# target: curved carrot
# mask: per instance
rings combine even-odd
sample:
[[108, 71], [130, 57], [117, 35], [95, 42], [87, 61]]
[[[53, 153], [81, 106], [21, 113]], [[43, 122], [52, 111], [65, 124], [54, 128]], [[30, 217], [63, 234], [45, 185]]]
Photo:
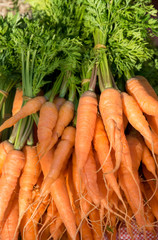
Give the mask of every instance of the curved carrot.
[[89, 195], [92, 199], [92, 200], [95, 204], [95, 205], [99, 206], [100, 202], [101, 202], [101, 198], [97, 181], [97, 176], [96, 163], [94, 158], [94, 154], [92, 148], [93, 147], [91, 147], [87, 160], [83, 168], [81, 177], [82, 176], [87, 190]]
[[0, 194], [0, 224], [2, 221], [4, 216], [5, 210], [6, 210], [13, 191], [14, 191], [15, 187], [16, 187], [17, 181], [21, 173], [22, 168], [24, 167], [25, 159], [24, 153], [21, 151], [15, 150], [11, 150], [8, 154], [5, 161], [2, 172], [2, 175], [0, 179]]
[[158, 135], [151, 130], [151, 132], [153, 144], [149, 141], [150, 140], [145, 139], [145, 142], [148, 147], [151, 151], [151, 152], [155, 152], [153, 153], [158, 154]]
[[14, 197], [11, 202], [10, 204], [11, 204], [10, 210], [4, 222], [1, 234], [0, 235], [0, 239], [3, 240], [10, 240], [15, 239], [13, 240], [18, 240], [18, 237], [19, 231], [17, 231], [15, 236], [14, 236], [18, 222], [19, 214], [18, 196], [18, 195], [17, 191], [14, 195]]
[[76, 131], [75, 148], [77, 160], [78, 168], [82, 169], [86, 161], [90, 150], [91, 144], [93, 138], [97, 114], [97, 100], [95, 92], [87, 91], [81, 97], [79, 101], [79, 103], [77, 111], [77, 120]]
[[47, 153], [41, 156], [41, 146], [39, 145], [37, 146], [37, 150], [39, 157], [40, 161], [41, 169], [43, 173], [44, 177], [46, 177], [49, 172], [53, 159], [55, 149], [54, 148], [50, 149]]
[[23, 93], [22, 89], [18, 88], [17, 87], [16, 91], [13, 103], [12, 112], [12, 116], [13, 116], [21, 109], [23, 101]]
[[44, 195], [48, 194], [50, 191], [50, 187], [53, 182], [58, 178], [61, 172], [61, 170], [64, 170], [71, 155], [75, 141], [75, 128], [74, 128], [70, 126], [66, 128], [65, 128], [60, 141], [54, 153], [53, 161], [52, 162], [51, 167], [48, 174], [44, 180], [41, 189], [41, 194]]
[[63, 176], [61, 175], [51, 186], [51, 194], [53, 199], [55, 203], [61, 218], [66, 228], [72, 239], [76, 239], [76, 230], [77, 232], [75, 221], [75, 217], [72, 210], [68, 194], [66, 187], [65, 180]]
[[55, 97], [54, 101], [53, 102], [56, 106], [57, 110], [59, 111], [60, 108], [65, 102], [66, 101], [65, 98], [59, 97]]
[[121, 132], [121, 128], [123, 127], [123, 112], [121, 95], [119, 91], [115, 89], [111, 88], [109, 88], [104, 90], [101, 94], [100, 98], [99, 107], [101, 115], [110, 143], [110, 148], [111, 150], [111, 146], [115, 151], [115, 153], [116, 163], [113, 172], [115, 172], [119, 167], [121, 162], [122, 156], [123, 145], [122, 142], [122, 136], [123, 132]]
[[[94, 137], [93, 141], [94, 145], [94, 147], [96, 151], [104, 176], [107, 181], [108, 185], [114, 190], [121, 201], [122, 201], [122, 197], [120, 191], [116, 178], [113, 172], [112, 172], [114, 168], [110, 153], [109, 154], [110, 149], [109, 145], [109, 141], [107, 137], [101, 117], [98, 116], [97, 119]], [[106, 174], [107, 173], [109, 174]]]
[[9, 151], [13, 150], [13, 145], [6, 140], [6, 141], [1, 142], [0, 145], [0, 176], [2, 172], [2, 168], [5, 161], [6, 157], [9, 152]]
[[73, 102], [69, 101], [66, 101], [61, 107], [59, 110], [58, 117], [58, 119], [55, 127], [53, 131], [52, 138], [48, 148], [46, 149], [44, 153], [45, 153], [51, 149], [57, 142], [59, 137], [61, 137], [62, 134], [64, 130], [72, 120], [74, 115], [74, 106]]
[[92, 229], [94, 240], [99, 240], [104, 239], [103, 234], [102, 224], [101, 223], [99, 211], [98, 209], [94, 209], [91, 213], [90, 211], [89, 217], [92, 225]]
[[143, 112], [149, 115], [153, 115], [154, 116], [158, 115], [158, 100], [154, 97], [153, 96], [153, 90], [151, 94], [151, 87], [150, 90], [147, 90], [147, 83], [145, 78], [136, 77], [129, 79], [126, 83], [126, 89], [128, 93], [134, 97], [139, 105]]
[[157, 179], [156, 169], [155, 162], [153, 158], [151, 153], [145, 144], [144, 143], [143, 149], [142, 162], [146, 167], [148, 171], [152, 173], [155, 178]]
[[21, 119], [27, 117], [27, 116], [32, 114], [35, 113], [40, 110], [41, 106], [43, 105], [46, 100], [45, 97], [41, 96], [38, 96], [30, 100], [21, 108], [19, 112], [18, 112], [13, 116], [4, 122], [0, 127], [0, 132], [7, 128], [10, 128], [11, 127]]
[[26, 161], [25, 162], [25, 166], [24, 166], [22, 174], [20, 178], [20, 182], [19, 199], [19, 219], [21, 219], [27, 208], [32, 201], [32, 194], [33, 186], [36, 184], [41, 171], [40, 165], [38, 161], [39, 161], [37, 154], [37, 148], [35, 147], [29, 146], [25, 146], [23, 150], [25, 157]]
[[47, 149], [50, 143], [52, 138], [53, 130], [56, 124], [58, 116], [58, 111], [55, 104], [50, 102], [45, 102], [42, 106], [40, 110], [39, 120], [38, 125], [37, 131], [39, 143], [41, 146], [41, 151], [44, 152], [45, 152], [45, 149]]

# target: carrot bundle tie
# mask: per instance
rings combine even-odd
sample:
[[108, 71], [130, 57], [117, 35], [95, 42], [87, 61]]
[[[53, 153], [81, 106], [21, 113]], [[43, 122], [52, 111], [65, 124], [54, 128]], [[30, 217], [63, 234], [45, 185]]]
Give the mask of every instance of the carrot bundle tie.
[[33, 99], [35, 97], [31, 97], [23, 95], [22, 98], [23, 96], [23, 100], [27, 101]]
[[106, 49], [106, 46], [102, 44], [96, 44], [94, 48], [95, 49], [102, 49], [100, 48]]
[[85, 78], [86, 79], [82, 79], [81, 84], [81, 85], [85, 85], [83, 84], [90, 82], [91, 79]]

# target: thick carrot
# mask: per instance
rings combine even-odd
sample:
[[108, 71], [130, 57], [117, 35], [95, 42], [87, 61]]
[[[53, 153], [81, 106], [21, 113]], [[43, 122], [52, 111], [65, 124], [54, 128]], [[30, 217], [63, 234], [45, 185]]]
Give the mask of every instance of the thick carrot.
[[46, 177], [49, 172], [53, 159], [55, 149], [54, 148], [54, 147], [51, 149], [45, 154], [41, 156], [41, 146], [39, 145], [37, 145], [37, 150], [40, 162], [42, 172], [43, 172], [44, 177]]
[[113, 172], [117, 170], [118, 170], [119, 167], [121, 162], [122, 156], [123, 145], [121, 140], [122, 136], [121, 127], [123, 127], [123, 112], [121, 95], [119, 91], [115, 89], [111, 88], [109, 88], [104, 90], [101, 94], [100, 98], [99, 107], [102, 119], [108, 136], [110, 143], [110, 150], [113, 146], [114, 151], [115, 149], [115, 153], [116, 163]]
[[60, 141], [54, 153], [53, 161], [51, 165], [51, 167], [48, 174], [44, 180], [41, 189], [41, 194], [44, 195], [48, 194], [50, 191], [50, 187], [53, 182], [58, 178], [62, 170], [64, 170], [71, 155], [75, 141], [75, 128], [70, 126], [66, 128], [65, 128]]
[[65, 98], [59, 97], [55, 97], [54, 101], [53, 102], [56, 106], [57, 110], [59, 111], [60, 108], [65, 102], [66, 101]]
[[81, 170], [87, 160], [91, 145], [92, 140], [94, 135], [95, 126], [97, 114], [97, 102], [96, 95], [94, 92], [88, 91], [84, 93], [83, 94], [79, 101], [79, 103], [77, 111], [77, 120], [76, 131], [75, 148], [77, 161], [78, 167]]
[[157, 116], [153, 116], [149, 115], [146, 114], [146, 116], [148, 123], [150, 126], [153, 132], [158, 135], [158, 117]]
[[[126, 116], [131, 125], [138, 131], [139, 131], [141, 135], [146, 139], [144, 140], [148, 140], [152, 146], [153, 143], [151, 131], [149, 125], [142, 112], [140, 108], [135, 99], [131, 96], [124, 92], [122, 94], [123, 109], [124, 113]], [[139, 118], [139, 122], [138, 120]]]
[[[94, 137], [93, 141], [94, 145], [94, 147], [96, 151], [104, 176], [107, 181], [108, 185], [114, 190], [121, 201], [122, 201], [122, 197], [120, 191], [119, 186], [117, 182], [116, 178], [113, 172], [112, 172], [114, 168], [110, 153], [109, 141], [107, 137], [101, 117], [98, 116], [97, 119]], [[107, 173], [109, 174], [106, 174]]]
[[48, 147], [50, 143], [52, 138], [53, 130], [56, 124], [58, 116], [58, 111], [55, 104], [50, 102], [45, 102], [42, 106], [40, 110], [40, 114], [39, 119], [37, 132], [38, 136], [39, 143], [41, 146], [41, 152], [44, 152]]
[[82, 175], [81, 175], [83, 179], [88, 193], [95, 205], [99, 206], [100, 202], [101, 202], [101, 198], [97, 181], [97, 176], [96, 163], [94, 158], [94, 154], [91, 146], [90, 152], [89, 152], [87, 160], [82, 170]]
[[99, 211], [98, 209], [94, 209], [89, 215], [90, 221], [91, 221], [92, 229], [94, 240], [99, 240], [104, 239], [102, 226], [100, 216]]
[[18, 193], [17, 191], [14, 195], [14, 199], [13, 197], [11, 204], [10, 202], [10, 210], [6, 217], [4, 222], [3, 225], [2, 231], [0, 235], [0, 239], [3, 240], [18, 240], [18, 237], [19, 231], [17, 231], [15, 236], [14, 237], [15, 232], [18, 222], [19, 214], [18, 197]]
[[13, 150], [13, 145], [6, 140], [6, 141], [1, 142], [0, 145], [0, 176], [2, 172], [2, 168], [5, 161], [7, 155], [9, 151]]
[[37, 149], [36, 146], [32, 147], [33, 146], [25, 146], [23, 150], [25, 157], [26, 161], [25, 162], [25, 166], [24, 166], [22, 174], [20, 178], [20, 182], [19, 201], [19, 219], [21, 219], [24, 213], [29, 205], [32, 201], [32, 191], [35, 184], [36, 184], [40, 174], [41, 170], [37, 153]]
[[51, 194], [53, 199], [55, 203], [61, 218], [66, 228], [72, 239], [76, 239], [76, 230], [77, 232], [75, 221], [75, 217], [72, 210], [68, 194], [64, 177], [61, 175], [51, 186]]
[[73, 102], [69, 101], [65, 101], [65, 103], [60, 107], [58, 115], [58, 119], [55, 127], [53, 131], [52, 139], [49, 146], [45, 151], [46, 152], [50, 150], [57, 142], [59, 137], [61, 137], [62, 134], [64, 130], [72, 120], [74, 115], [74, 106]]
[[139, 105], [143, 112], [149, 115], [153, 115], [154, 116], [158, 115], [158, 100], [154, 97], [153, 96], [153, 91], [151, 91], [151, 87], [150, 86], [150, 90], [147, 90], [147, 83], [145, 78], [144, 78], [137, 77], [129, 79], [126, 83], [126, 89], [128, 93], [134, 97]]
[[133, 212], [136, 219], [137, 223], [139, 226], [140, 227], [144, 227], [146, 224], [144, 213], [143, 201], [139, 185], [138, 186], [137, 180], [133, 177], [134, 173], [133, 174], [128, 166], [129, 164], [132, 165], [132, 163], [127, 162], [129, 161], [133, 161], [129, 158], [128, 158], [124, 155], [123, 154], [122, 160], [119, 171], [118, 170], [119, 176], [119, 183], [121, 187], [124, 192], [128, 202]]
[[17, 87], [16, 91], [13, 103], [12, 110], [12, 116], [13, 116], [21, 109], [23, 101], [23, 93], [22, 89], [18, 88]]
[[16, 187], [17, 181], [21, 173], [22, 168], [24, 167], [25, 159], [24, 153], [21, 151], [15, 150], [11, 150], [8, 154], [2, 170], [2, 175], [0, 179], [0, 220], [0, 224], [2, 221], [4, 216], [5, 210], [6, 210], [11, 197], [12, 193]]
[[13, 116], [4, 122], [0, 127], [0, 132], [7, 128], [11, 127], [21, 119], [26, 117], [34, 113], [35, 113], [40, 110], [41, 106], [43, 105], [46, 100], [45, 97], [41, 96], [38, 96], [30, 100], [23, 106], [19, 112], [18, 112]]
[[82, 223], [80, 231], [81, 239], [86, 240], [93, 240], [94, 239], [92, 233], [92, 231], [86, 220], [84, 219]]

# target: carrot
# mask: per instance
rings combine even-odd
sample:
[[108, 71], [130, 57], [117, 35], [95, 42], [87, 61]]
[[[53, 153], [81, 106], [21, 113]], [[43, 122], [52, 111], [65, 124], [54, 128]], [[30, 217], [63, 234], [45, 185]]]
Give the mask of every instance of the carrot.
[[157, 179], [156, 169], [155, 162], [151, 154], [151, 153], [145, 144], [144, 143], [143, 149], [142, 162], [146, 167], [148, 171], [152, 173], [155, 178]]
[[61, 218], [66, 228], [72, 239], [76, 239], [76, 230], [77, 232], [75, 221], [75, 217], [73, 213], [67, 191], [64, 177], [61, 175], [51, 186], [51, 194], [53, 199], [55, 203]]
[[17, 181], [21, 173], [22, 168], [24, 167], [25, 157], [23, 152], [21, 151], [15, 150], [11, 150], [8, 154], [2, 170], [2, 175], [0, 179], [0, 220], [0, 224], [2, 221], [4, 216], [5, 210], [6, 210], [11, 197], [12, 193], [16, 187]]
[[93, 235], [94, 239], [95, 240], [99, 240], [104, 239], [103, 236], [102, 224], [101, 223], [99, 211], [98, 209], [94, 209], [91, 213], [90, 211], [89, 217], [91, 222]]
[[101, 94], [100, 98], [99, 107], [102, 119], [108, 136], [110, 143], [110, 151], [112, 147], [115, 151], [115, 153], [116, 163], [113, 172], [115, 172], [119, 167], [121, 162], [123, 145], [121, 140], [122, 136], [121, 127], [123, 127], [123, 116], [122, 101], [120, 92], [115, 89], [109, 88], [104, 90]]
[[60, 229], [59, 231], [60, 227], [64, 224], [63, 223], [60, 217], [59, 213], [56, 214], [56, 219], [55, 217], [50, 225], [50, 233], [52, 238], [54, 239], [58, 239], [59, 236], [60, 238], [61, 231], [60, 233]]
[[47, 149], [50, 143], [52, 138], [53, 130], [56, 124], [58, 116], [58, 111], [55, 104], [50, 102], [45, 102], [42, 106], [40, 110], [40, 114], [39, 119], [37, 132], [38, 136], [39, 143], [41, 146], [41, 152], [42, 152], [46, 151], [43, 149]]
[[48, 151], [45, 155], [41, 156], [41, 146], [39, 145], [38, 144], [37, 149], [38, 154], [40, 161], [41, 169], [44, 175], [45, 178], [49, 172], [51, 165], [53, 160], [54, 154], [55, 149], [53, 148]]
[[123, 114], [123, 120], [124, 130], [125, 130], [128, 124], [128, 120], [125, 114]]
[[12, 116], [13, 116], [21, 109], [23, 101], [23, 93], [22, 89], [18, 88], [17, 87], [16, 91], [13, 103], [12, 110]]
[[4, 222], [3, 225], [2, 231], [0, 235], [0, 239], [3, 240], [13, 240], [13, 237], [16, 240], [18, 240], [18, 236], [19, 232], [17, 231], [15, 236], [14, 236], [17, 224], [18, 224], [19, 211], [18, 204], [18, 193], [16, 190], [16, 194], [15, 192], [14, 197], [10, 203], [10, 210], [6, 217]]
[[85, 190], [82, 194], [81, 198], [80, 199], [80, 207], [81, 211], [80, 216], [81, 214], [81, 219], [87, 218], [88, 217], [88, 213], [90, 212], [92, 205], [92, 200], [88, 193], [86, 189]]
[[92, 233], [92, 231], [86, 220], [83, 220], [82, 225], [80, 230], [81, 238], [83, 240], [93, 240], [94, 239]]
[[35, 113], [40, 110], [41, 107], [44, 103], [46, 101], [45, 97], [41, 96], [38, 96], [32, 99], [27, 102], [26, 103], [21, 109], [19, 112], [18, 112], [13, 116], [4, 122], [0, 127], [0, 132], [7, 128], [11, 127], [21, 119], [27, 117], [27, 116], [32, 114]]
[[[152, 146], [153, 142], [151, 132], [149, 125], [142, 112], [139, 106], [133, 97], [124, 92], [122, 94], [122, 98], [124, 114], [125, 114], [127, 118], [130, 123], [136, 130], [140, 132], [140, 134], [146, 139], [144, 140], [148, 140], [151, 144]], [[138, 120], [139, 118], [139, 122]]]
[[[151, 142], [147, 139], [145, 139], [145, 142], [149, 149], [156, 154], [158, 154], [158, 135], [151, 130], [152, 142]], [[154, 154], [153, 155], [154, 157]]]
[[0, 143], [0, 176], [2, 172], [2, 168], [4, 163], [6, 159], [6, 157], [9, 151], [13, 150], [13, 145], [6, 140]]
[[32, 200], [32, 191], [35, 184], [36, 184], [41, 171], [39, 162], [37, 154], [37, 150], [36, 147], [29, 146], [25, 146], [23, 150], [25, 157], [26, 161], [25, 162], [25, 166], [24, 166], [22, 174], [20, 178], [20, 182], [19, 201], [19, 219], [21, 219], [24, 213], [31, 202]]
[[118, 170], [119, 176], [119, 183], [121, 187], [124, 192], [128, 202], [133, 212], [136, 219], [137, 223], [139, 226], [140, 227], [144, 227], [146, 224], [144, 213], [143, 201], [141, 193], [140, 188], [132, 173], [129, 167], [128, 168], [129, 163], [131, 165], [132, 163], [128, 161], [132, 161], [131, 159], [126, 157], [126, 155], [123, 155], [122, 160], [119, 171]]
[[74, 115], [74, 106], [73, 102], [69, 101], [65, 101], [65, 102], [61, 107], [59, 110], [58, 117], [58, 119], [55, 127], [53, 131], [52, 139], [49, 146], [45, 151], [44, 153], [45, 153], [51, 149], [57, 142], [59, 137], [61, 137], [62, 134], [64, 130], [72, 120]]
[[[98, 116], [97, 119], [94, 137], [93, 141], [94, 145], [94, 147], [96, 151], [104, 176], [107, 181], [108, 185], [114, 190], [121, 201], [122, 201], [122, 197], [120, 191], [116, 178], [113, 172], [112, 173], [114, 166], [113, 168], [113, 163], [111, 158], [110, 151], [109, 142], [104, 127], [101, 117]], [[109, 174], [106, 174], [107, 173]]]
[[145, 212], [145, 219], [146, 217], [147, 226], [146, 227], [147, 231], [154, 232], [155, 230], [154, 229], [154, 225], [155, 217], [150, 206], [146, 204], [144, 208]]
[[154, 195], [151, 199], [151, 197], [153, 194], [151, 189], [148, 183], [144, 183], [145, 192], [146, 196], [146, 200], [149, 201], [149, 204], [151, 208], [153, 213], [157, 220], [158, 220], [158, 215], [157, 204], [157, 200], [155, 196]]
[[[141, 77], [130, 78], [126, 83], [126, 88], [127, 92], [135, 98], [140, 107], [143, 112], [149, 115], [153, 115], [154, 116], [158, 115], [157, 108], [158, 110], [158, 102], [156, 98], [154, 97], [153, 96], [153, 91], [151, 91], [151, 87], [149, 88], [149, 84], [148, 84], [146, 79]], [[150, 89], [150, 90], [147, 90], [147, 88]]]
[[50, 187], [53, 182], [58, 178], [62, 170], [64, 170], [66, 166], [72, 152], [75, 141], [75, 128], [74, 128], [70, 126], [66, 128], [65, 128], [60, 141], [54, 153], [54, 156], [52, 164], [48, 174], [44, 180], [41, 189], [41, 194], [44, 195], [48, 194], [50, 191]]
[[59, 111], [60, 108], [65, 102], [66, 101], [65, 98], [59, 97], [55, 97], [54, 101], [53, 102], [56, 106], [57, 110]]
[[82, 171], [82, 175], [81, 175], [83, 179], [87, 190], [89, 195], [92, 199], [95, 204], [95, 205], [99, 206], [101, 199], [101, 198], [97, 181], [97, 177], [96, 164], [94, 157], [92, 146], [88, 155], [88, 158], [84, 166]]
[[146, 114], [146, 117], [149, 124], [153, 132], [158, 135], [158, 117], [157, 116], [153, 116], [149, 115]]
[[78, 167], [81, 170], [84, 166], [84, 165], [87, 160], [94, 134], [96, 120], [97, 114], [97, 100], [96, 95], [94, 92], [88, 91], [84, 92], [79, 101], [79, 103], [77, 111], [77, 120], [76, 131], [75, 148], [77, 161]]

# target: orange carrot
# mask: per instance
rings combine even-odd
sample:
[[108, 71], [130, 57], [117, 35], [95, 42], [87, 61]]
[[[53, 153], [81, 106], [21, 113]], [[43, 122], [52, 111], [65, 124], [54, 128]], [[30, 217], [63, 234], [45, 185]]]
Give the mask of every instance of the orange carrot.
[[23, 93], [22, 89], [18, 88], [17, 87], [16, 91], [13, 103], [12, 112], [12, 116], [13, 116], [21, 109], [23, 101]]
[[14, 195], [14, 197], [10, 203], [10, 210], [6, 217], [4, 222], [3, 225], [2, 231], [0, 235], [0, 239], [3, 240], [10, 240], [15, 239], [13, 240], [18, 240], [18, 236], [19, 232], [17, 231], [15, 236], [14, 236], [17, 224], [18, 224], [19, 211], [18, 206], [18, 193], [17, 191]]
[[99, 211], [98, 209], [94, 209], [89, 215], [90, 221], [91, 221], [92, 229], [94, 240], [99, 240], [103, 239], [103, 235], [102, 224], [101, 224]]
[[53, 131], [52, 139], [49, 146], [45, 151], [46, 152], [48, 151], [57, 143], [58, 139], [62, 134], [64, 130], [72, 120], [74, 115], [74, 106], [73, 102], [69, 101], [65, 101], [65, 102], [61, 107], [59, 110], [58, 117], [58, 119], [55, 127]]
[[81, 198], [80, 196], [80, 207], [81, 211], [80, 216], [81, 214], [81, 219], [87, 218], [91, 209], [92, 205], [92, 200], [88, 193], [86, 189], [85, 189], [84, 193], [83, 191]]
[[158, 115], [158, 110], [157, 112], [158, 106], [158, 102], [156, 98], [154, 97], [153, 96], [153, 91], [151, 91], [151, 86], [149, 91], [147, 89], [149, 85], [149, 83], [147, 87], [147, 80], [144, 78], [136, 77], [129, 79], [126, 83], [126, 89], [128, 93], [134, 97], [139, 105], [143, 112], [149, 115], [153, 115], [154, 116]]
[[[94, 147], [96, 151], [104, 176], [107, 181], [108, 185], [114, 190], [121, 201], [122, 201], [122, 197], [120, 191], [116, 178], [113, 172], [112, 173], [114, 166], [113, 168], [113, 164], [110, 153], [109, 143], [104, 127], [101, 117], [98, 116], [97, 119], [94, 137], [93, 141], [94, 145]], [[106, 174], [107, 173], [109, 174]]]
[[84, 166], [82, 171], [82, 175], [81, 175], [83, 179], [87, 190], [89, 195], [92, 199], [95, 204], [95, 205], [99, 206], [101, 199], [101, 198], [97, 181], [97, 176], [96, 163], [95, 161], [93, 151], [91, 146], [90, 152], [89, 152], [87, 160]]
[[37, 149], [40, 161], [41, 169], [44, 175], [45, 178], [49, 172], [53, 159], [55, 149], [53, 148], [48, 151], [45, 155], [41, 156], [41, 146], [39, 145], [38, 144]]
[[144, 208], [145, 212], [145, 216], [147, 224], [146, 229], [148, 230], [146, 231], [152, 232], [156, 231], [154, 229], [154, 225], [155, 217], [150, 206], [146, 204]]
[[51, 186], [51, 194], [53, 199], [55, 203], [61, 218], [68, 232], [72, 238], [73, 239], [77, 238], [76, 237], [76, 230], [77, 232], [75, 221], [75, 217], [73, 213], [68, 195], [67, 188], [66, 190], [66, 185], [64, 177], [61, 175]]
[[149, 115], [146, 114], [146, 117], [149, 124], [153, 132], [158, 135], [158, 117], [157, 116], [153, 116]]
[[7, 155], [9, 151], [13, 150], [13, 145], [6, 140], [6, 141], [1, 142], [0, 145], [0, 176], [2, 172], [2, 168], [5, 161]]
[[[122, 98], [124, 114], [125, 114], [127, 118], [130, 123], [136, 130], [140, 132], [140, 134], [146, 139], [144, 140], [148, 140], [150, 142], [151, 146], [153, 142], [151, 132], [149, 125], [142, 112], [139, 106], [133, 97], [124, 92], [122, 94]], [[138, 120], [139, 118], [139, 122]]]
[[41, 152], [44, 152], [48, 147], [50, 143], [52, 138], [53, 130], [56, 124], [58, 116], [58, 111], [55, 104], [50, 102], [45, 102], [42, 106], [40, 110], [40, 113], [38, 125], [38, 129], [37, 131], [39, 143], [41, 146]]
[[92, 231], [86, 220], [83, 220], [82, 225], [80, 230], [81, 238], [81, 239], [86, 240], [93, 240], [94, 239], [92, 233]]
[[158, 135], [151, 130], [152, 142], [151, 142], [147, 139], [145, 139], [145, 142], [149, 149], [156, 154], [158, 154]]
[[8, 154], [2, 170], [2, 175], [0, 179], [0, 220], [0, 224], [2, 221], [4, 216], [5, 210], [6, 210], [11, 197], [12, 193], [16, 187], [17, 181], [21, 173], [22, 168], [24, 167], [25, 157], [23, 152], [21, 151], [15, 150], [11, 150]]
[[79, 101], [79, 103], [77, 111], [77, 120], [76, 131], [75, 148], [77, 160], [78, 168], [81, 170], [87, 160], [88, 155], [90, 150], [91, 144], [94, 134], [96, 120], [97, 114], [97, 102], [96, 95], [94, 92], [88, 91], [84, 93], [83, 94]]
[[111, 146], [115, 151], [115, 153], [116, 163], [113, 172], [117, 170], [118, 170], [119, 167], [121, 162], [123, 145], [121, 140], [122, 136], [121, 127], [123, 127], [123, 116], [122, 101], [120, 92], [115, 89], [109, 88], [104, 90], [101, 94], [100, 98], [99, 107], [102, 119], [108, 136], [110, 143], [110, 148], [111, 150]]
[[60, 108], [65, 102], [66, 101], [65, 98], [59, 97], [55, 97], [54, 101], [53, 101], [56, 106], [57, 110], [59, 111]]
[[21, 219], [24, 213], [29, 205], [32, 201], [32, 194], [33, 186], [36, 184], [41, 171], [39, 161], [37, 154], [37, 150], [35, 146], [34, 147], [30, 146], [25, 146], [23, 150], [25, 157], [26, 161], [25, 162], [25, 166], [24, 166], [22, 174], [20, 178], [20, 182], [19, 201], [19, 219]]
[[153, 194], [153, 193], [148, 183], [144, 183], [145, 192], [146, 196], [146, 200], [148, 201], [149, 199], [149, 204], [151, 208], [153, 213], [157, 220], [158, 220], [158, 215], [157, 204], [157, 200], [155, 196], [154, 195], [151, 199], [151, 197]]
[[119, 183], [121, 187], [124, 192], [128, 202], [135, 216], [137, 223], [140, 226], [138, 227], [143, 227], [147, 224], [146, 223], [144, 215], [144, 210], [142, 197], [139, 185], [138, 184], [134, 177], [133, 178], [134, 172], [132, 176], [132, 174], [128, 166], [130, 163], [130, 165], [133, 164], [128, 162], [128, 161], [132, 161], [124, 155], [123, 155], [119, 171]]
[[75, 141], [75, 128], [74, 128], [70, 126], [66, 128], [65, 128], [60, 141], [54, 153], [54, 156], [52, 164], [48, 174], [44, 180], [41, 189], [41, 194], [44, 195], [48, 194], [50, 191], [50, 187], [53, 182], [58, 178], [62, 170], [64, 170], [71, 155]]
[[146, 167], [148, 171], [152, 173], [155, 178], [157, 179], [156, 169], [155, 162], [151, 154], [151, 153], [145, 144], [144, 143], [143, 149], [142, 162]]
[[45, 97], [41, 96], [38, 96], [30, 100], [22, 107], [20, 111], [16, 113], [16, 114], [4, 122], [0, 127], [0, 132], [7, 128], [11, 127], [21, 119], [27, 117], [27, 116], [32, 114], [35, 113], [40, 110], [41, 106], [43, 105], [46, 100]]

